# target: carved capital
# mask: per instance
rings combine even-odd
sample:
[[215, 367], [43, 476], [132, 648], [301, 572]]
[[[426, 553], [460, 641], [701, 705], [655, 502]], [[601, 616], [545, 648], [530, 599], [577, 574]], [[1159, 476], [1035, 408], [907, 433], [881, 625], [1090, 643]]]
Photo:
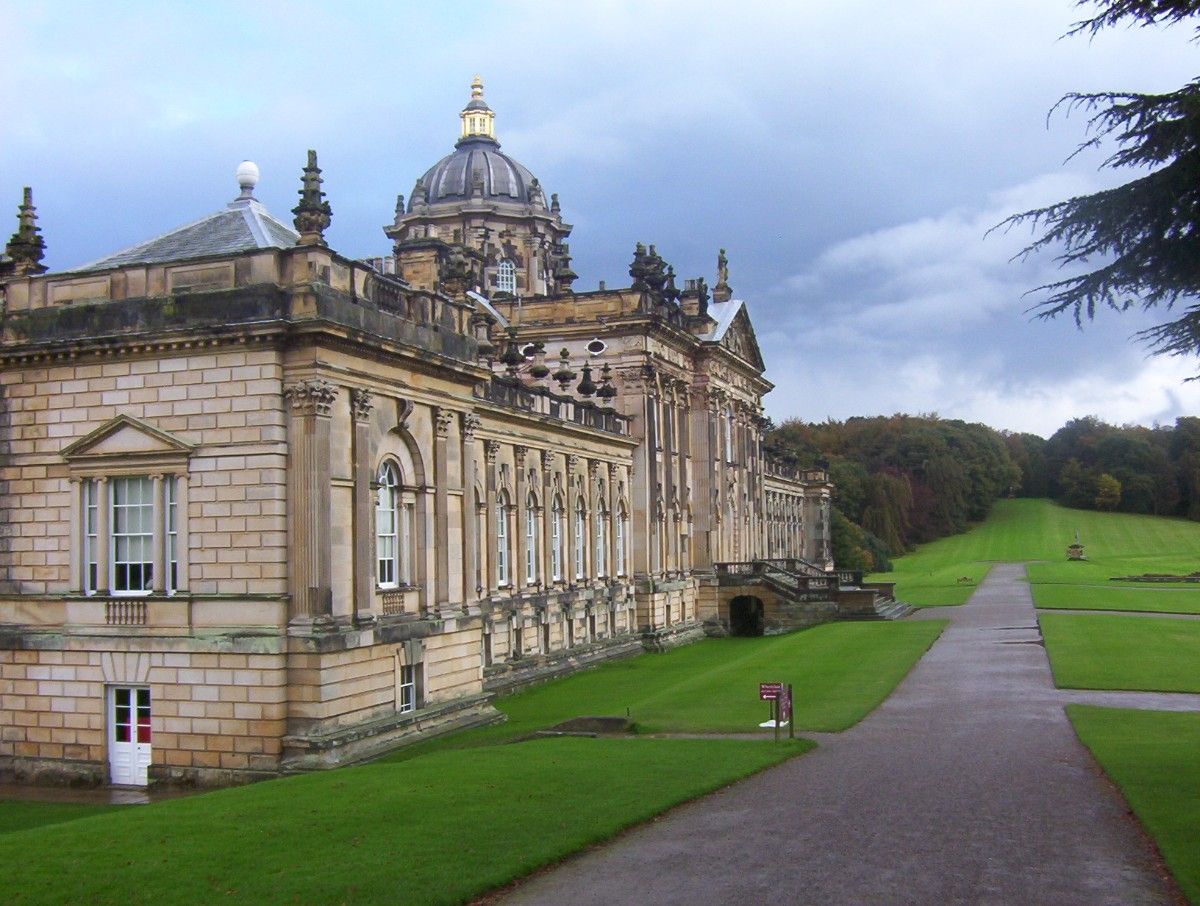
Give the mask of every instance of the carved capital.
[[461, 428], [464, 440], [469, 441], [473, 439], [476, 432], [481, 425], [481, 420], [475, 413], [467, 412], [462, 415]]
[[580, 461], [580, 457], [576, 454], [570, 454], [567, 458], [567, 467], [568, 475], [575, 473], [578, 468]]
[[337, 387], [323, 379], [309, 379], [300, 381], [285, 388], [283, 395], [293, 411], [299, 414], [309, 416], [313, 415], [326, 417], [330, 415], [332, 405], [337, 395]]
[[451, 425], [455, 419], [457, 413], [453, 410], [442, 407], [434, 407], [434, 415], [436, 436], [444, 438], [448, 436]]
[[553, 455], [551, 451], [543, 449], [539, 453], [540, 465], [545, 479], [548, 483], [553, 464]]
[[495, 465], [500, 447], [500, 443], [495, 440], [485, 440], [484, 445], [486, 462], [490, 466]]
[[610, 479], [610, 482], [615, 481], [618, 473], [618, 464], [610, 462], [607, 465], [608, 474]]
[[527, 447], [523, 445], [515, 445], [514, 448], [515, 461], [518, 467], [522, 467], [524, 465], [528, 451]]
[[368, 420], [373, 406], [373, 391], [365, 388], [351, 388], [350, 393], [350, 399], [351, 411], [354, 421], [359, 422]]

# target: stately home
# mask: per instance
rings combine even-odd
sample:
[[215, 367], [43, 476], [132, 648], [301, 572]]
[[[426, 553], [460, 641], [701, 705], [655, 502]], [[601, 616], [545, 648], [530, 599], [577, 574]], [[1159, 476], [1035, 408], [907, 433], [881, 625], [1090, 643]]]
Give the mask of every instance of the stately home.
[[453, 151], [422, 174], [386, 229], [390, 254], [348, 258], [326, 246], [330, 215], [315, 154], [310, 151], [291, 225], [275, 217], [253, 196], [259, 170], [248, 162], [237, 169], [238, 197], [179, 228], [77, 268], [50, 273], [41, 265], [44, 243], [28, 188], [0, 265], [0, 770], [6, 777], [216, 783], [362, 759], [406, 740], [497, 720], [493, 694], [610, 657], [687, 642], [707, 632], [768, 630], [798, 624], [849, 600], [832, 566], [828, 533], [830, 486], [822, 469], [790, 474], [762, 457], [763, 397], [770, 390], [746, 303], [733, 297], [723, 252], [712, 291], [702, 279], [677, 280], [653, 246], [635, 248], [628, 288], [578, 290], [558, 198], [501, 148], [477, 79]]

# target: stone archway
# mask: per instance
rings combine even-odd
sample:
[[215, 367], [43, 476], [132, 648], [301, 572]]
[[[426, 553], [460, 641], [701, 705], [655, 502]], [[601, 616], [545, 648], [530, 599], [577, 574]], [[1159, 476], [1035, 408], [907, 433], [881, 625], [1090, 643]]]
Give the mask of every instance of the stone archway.
[[732, 598], [729, 607], [729, 620], [730, 634], [736, 636], [762, 636], [764, 632], [764, 605], [759, 597], [743, 595]]

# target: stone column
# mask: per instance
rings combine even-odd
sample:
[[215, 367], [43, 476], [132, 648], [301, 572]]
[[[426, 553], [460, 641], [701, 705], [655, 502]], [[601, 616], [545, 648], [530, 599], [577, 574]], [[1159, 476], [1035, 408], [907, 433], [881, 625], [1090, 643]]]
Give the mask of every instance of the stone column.
[[332, 625], [331, 556], [331, 537], [330, 412], [338, 390], [323, 379], [307, 379], [285, 387], [284, 397], [289, 409], [288, 430], [289, 452], [288, 497], [291, 573], [291, 590], [290, 622], [302, 628], [328, 627]]
[[72, 475], [68, 478], [70, 498], [69, 549], [69, 574], [68, 591], [73, 594], [80, 593], [86, 589], [85, 573], [87, 568], [84, 558], [87, 515], [85, 505], [84, 483], [79, 476]]
[[483, 584], [490, 594], [498, 593], [497, 574], [497, 537], [495, 529], [498, 515], [497, 506], [497, 491], [496, 464], [500, 443], [494, 440], [484, 440], [486, 471], [485, 481], [486, 505], [486, 518], [487, 558], [486, 577]]
[[434, 544], [435, 556], [435, 602], [439, 613], [449, 605], [450, 554], [449, 531], [449, 474], [447, 448], [449, 431], [457, 414], [452, 410], [434, 406], [434, 494], [435, 528]]
[[[350, 390], [350, 404], [353, 429], [352, 438], [352, 468], [353, 490], [352, 516], [353, 598], [351, 610], [357, 622], [368, 622], [373, 620], [375, 571], [373, 512], [374, 454], [370, 418], [372, 407], [372, 390], [355, 388]], [[406, 552], [401, 552], [404, 557], [411, 556]]]
[[165, 509], [164, 476], [160, 473], [151, 475], [152, 489], [152, 523], [153, 527], [152, 546], [152, 594], [160, 595], [165, 593], [166, 554]]
[[616, 463], [607, 463], [607, 499], [605, 503], [608, 514], [608, 523], [606, 533], [607, 548], [606, 557], [608, 565], [606, 572], [611, 581], [615, 581], [617, 577], [616, 534], [616, 524], [619, 517], [617, 509], [617, 493], [616, 489], [618, 474], [618, 469]]
[[461, 425], [463, 485], [463, 586], [464, 610], [468, 601], [478, 597], [482, 592], [482, 584], [479, 572], [478, 541], [478, 510], [475, 498], [476, 476], [475, 434], [481, 423], [479, 417], [472, 413], [463, 413]]
[[111, 486], [107, 476], [96, 477], [97, 511], [97, 548], [96, 553], [97, 563], [96, 594], [107, 595], [111, 593], [110, 576], [110, 556], [111, 518]]
[[525, 465], [528, 448], [523, 445], [515, 445], [514, 450], [515, 474], [514, 488], [516, 499], [512, 502], [516, 517], [514, 521], [515, 545], [510, 546], [515, 552], [512, 574], [512, 587], [516, 590], [522, 591], [527, 588], [528, 580], [526, 565], [527, 546], [526, 537], [526, 521], [528, 510], [528, 491]]
[[540, 463], [542, 483], [541, 499], [542, 507], [542, 556], [541, 560], [543, 584], [544, 588], [551, 588], [554, 581], [552, 569], [552, 545], [554, 541], [552, 529], [554, 496], [553, 487], [553, 455], [547, 450], [541, 450], [540, 455]]
[[[569, 585], [574, 586], [579, 580], [576, 567], [577, 531], [577, 506], [578, 496], [575, 490], [574, 477], [580, 461], [578, 455], [572, 453], [567, 457], [566, 476], [566, 498], [564, 510], [566, 549], [564, 560], [564, 575]], [[586, 554], [585, 557], [585, 566], [583, 579], [586, 579]]]

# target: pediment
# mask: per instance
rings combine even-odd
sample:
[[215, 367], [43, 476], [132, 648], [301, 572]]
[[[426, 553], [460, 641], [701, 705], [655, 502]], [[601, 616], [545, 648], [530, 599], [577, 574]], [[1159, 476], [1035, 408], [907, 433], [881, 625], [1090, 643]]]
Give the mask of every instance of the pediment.
[[721, 339], [720, 345], [739, 357], [753, 365], [759, 371], [765, 370], [765, 364], [748, 314], [744, 305], [735, 316], [732, 322]]
[[106, 457], [115, 459], [171, 456], [186, 457], [191, 454], [194, 446], [141, 420], [124, 414], [109, 421], [84, 437], [72, 443], [62, 451], [62, 456], [68, 461], [81, 459]]

